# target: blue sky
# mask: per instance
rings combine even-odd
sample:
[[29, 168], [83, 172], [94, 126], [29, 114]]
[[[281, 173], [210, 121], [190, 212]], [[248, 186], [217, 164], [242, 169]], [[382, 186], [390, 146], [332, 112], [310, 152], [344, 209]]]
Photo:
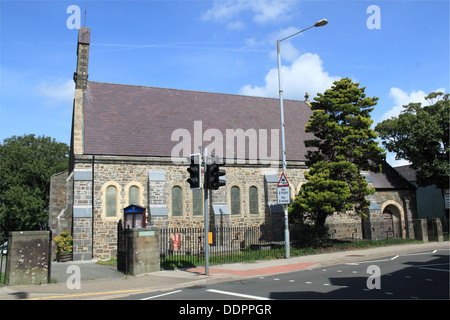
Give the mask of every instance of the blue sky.
[[[284, 97], [303, 100], [305, 92], [310, 92], [311, 98], [331, 87], [333, 81], [343, 77], [348, 77], [366, 87], [366, 95], [379, 97], [379, 102], [372, 114], [375, 123], [399, 114], [402, 105], [412, 102], [423, 102], [426, 94], [438, 90], [449, 92], [449, 2], [445, 0], [435, 1], [299, 1], [292, 0], [150, 1], [10, 1], [0, 0], [0, 140], [16, 135], [30, 134], [45, 135], [69, 144], [74, 90], [72, 78], [76, 65], [77, 30], [68, 28], [67, 22], [73, 22], [73, 11], [67, 12], [69, 5], [77, 5], [81, 11], [81, 25], [84, 25], [84, 12], [87, 4], [86, 27], [91, 28], [89, 79], [95, 81], [227, 93], [278, 97], [276, 40], [312, 25], [325, 17], [329, 23], [323, 27], [310, 29], [281, 43]], [[402, 164], [389, 155], [388, 162], [395, 165]], [[377, 10], [367, 10], [374, 4]]]

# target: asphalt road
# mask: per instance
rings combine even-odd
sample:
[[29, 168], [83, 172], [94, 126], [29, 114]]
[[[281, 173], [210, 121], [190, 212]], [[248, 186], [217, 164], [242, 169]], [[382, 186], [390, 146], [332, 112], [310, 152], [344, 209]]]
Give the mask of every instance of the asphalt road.
[[439, 250], [395, 255], [382, 258], [313, 269], [306, 269], [295, 272], [230, 281], [207, 286], [196, 286], [174, 290], [162, 291], [127, 296], [117, 299], [152, 300], [275, 300], [300, 299], [443, 299], [449, 299], [449, 273], [449, 250], [444, 248]]

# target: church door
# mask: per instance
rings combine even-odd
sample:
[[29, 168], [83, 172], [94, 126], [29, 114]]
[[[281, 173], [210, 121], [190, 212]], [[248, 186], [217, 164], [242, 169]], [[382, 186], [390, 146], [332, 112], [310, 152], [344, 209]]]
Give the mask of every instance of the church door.
[[389, 212], [384, 212], [383, 215], [384, 226], [384, 230], [386, 235], [386, 238], [393, 238], [394, 236], [394, 228], [393, 217], [391, 213]]

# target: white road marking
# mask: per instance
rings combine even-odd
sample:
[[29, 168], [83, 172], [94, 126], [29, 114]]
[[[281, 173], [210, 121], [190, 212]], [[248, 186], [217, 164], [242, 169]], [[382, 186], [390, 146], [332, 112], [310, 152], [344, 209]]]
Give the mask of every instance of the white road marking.
[[174, 291], [158, 295], [145, 298], [139, 299], [142, 300], [147, 300], [154, 299], [160, 297], [169, 295], [181, 292], [183, 290], [178, 290]]
[[378, 260], [374, 260], [366, 261], [362, 261], [357, 264], [346, 263], [348, 264], [346, 265], [358, 265], [363, 263], [367, 263], [382, 262], [390, 261], [390, 259], [382, 259]]
[[402, 256], [408, 256], [423, 255], [428, 255], [432, 253], [428, 252], [422, 252], [420, 253], [410, 253], [400, 255]]
[[419, 269], [430, 270], [435, 271], [439, 271], [450, 272], [450, 270], [441, 269], [433, 268], [418, 267]]
[[450, 271], [447, 266], [447, 269], [431, 268], [428, 267], [438, 266], [442, 266], [446, 265], [446, 266], [450, 265], [447, 263], [443, 263], [445, 264], [434, 264], [422, 265], [414, 266], [417, 268], [426, 270], [439, 271], [450, 272]]
[[400, 256], [398, 255], [395, 256], [390, 259], [391, 261], [394, 260]]
[[229, 295], [238, 297], [251, 299], [256, 300], [272, 300], [272, 299], [264, 297], [262, 297], [251, 295], [244, 294], [231, 292], [213, 289], [209, 289], [205, 291], [216, 293], [225, 295]]

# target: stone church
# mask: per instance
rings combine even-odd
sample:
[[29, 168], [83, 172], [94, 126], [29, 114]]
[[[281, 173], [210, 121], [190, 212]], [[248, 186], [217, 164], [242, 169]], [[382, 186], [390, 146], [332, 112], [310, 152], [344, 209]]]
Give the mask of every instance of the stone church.
[[[208, 146], [211, 154], [226, 158], [226, 186], [209, 193], [210, 204], [209, 219], [211, 226], [258, 226], [270, 230], [273, 238], [282, 237], [284, 228], [283, 209], [277, 203], [277, 185], [281, 172], [280, 114], [278, 99], [96, 82], [88, 81], [90, 29], [81, 27], [78, 34], [77, 67], [74, 75], [75, 89], [71, 137], [69, 170], [51, 177], [49, 224], [55, 235], [69, 228], [74, 238], [74, 260], [85, 260], [114, 257], [117, 250], [117, 223], [124, 218], [124, 209], [130, 205], [145, 209], [145, 224], [163, 228], [184, 227], [203, 227], [203, 190], [191, 190], [186, 180], [189, 176], [185, 159], [191, 153], [199, 153], [199, 147]], [[414, 188], [385, 162], [382, 173], [364, 172], [365, 179], [378, 191], [372, 197], [368, 218], [347, 214], [336, 214], [327, 220], [332, 236], [339, 238], [379, 238], [384, 231], [386, 217], [390, 219], [396, 237], [414, 237], [412, 219], [416, 216]], [[304, 182], [306, 147], [302, 141], [311, 137], [304, 129], [312, 112], [306, 95], [304, 101], [288, 100], [284, 101], [287, 170], [286, 174], [293, 198]]]

